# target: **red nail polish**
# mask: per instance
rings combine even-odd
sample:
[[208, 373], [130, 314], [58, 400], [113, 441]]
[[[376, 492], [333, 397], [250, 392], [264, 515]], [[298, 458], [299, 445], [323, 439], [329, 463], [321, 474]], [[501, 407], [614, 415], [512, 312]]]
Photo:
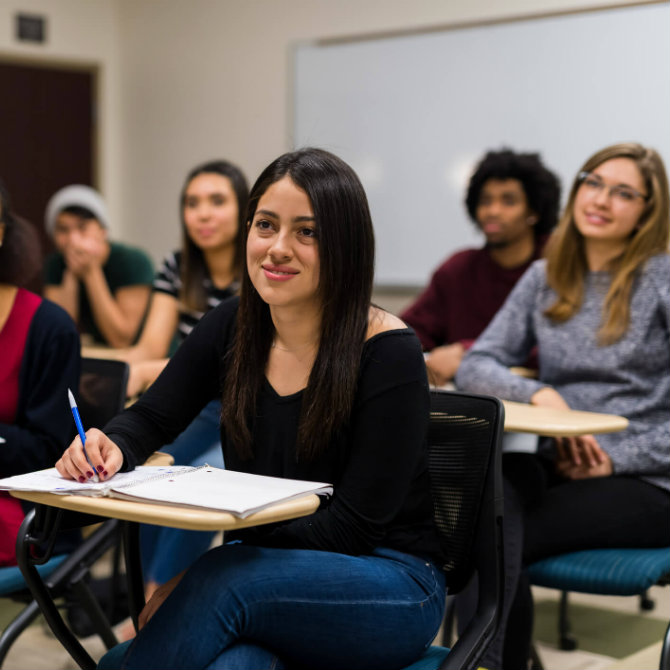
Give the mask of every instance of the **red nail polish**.
[[97, 467], [97, 471], [99, 472], [103, 472], [104, 468], [104, 466], [102, 465], [98, 465]]
[[90, 471], [87, 471], [86, 476], [90, 479], [93, 475], [94, 473]]
[[80, 483], [84, 483], [86, 480], [86, 478], [85, 477], [80, 475], [78, 478], [78, 480]]

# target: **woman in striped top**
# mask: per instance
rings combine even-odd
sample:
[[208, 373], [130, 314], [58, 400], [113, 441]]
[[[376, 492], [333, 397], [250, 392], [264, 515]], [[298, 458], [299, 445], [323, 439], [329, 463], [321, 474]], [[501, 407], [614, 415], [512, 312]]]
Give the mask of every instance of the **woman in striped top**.
[[245, 213], [248, 195], [248, 187], [245, 177], [237, 167], [225, 161], [214, 161], [197, 166], [188, 174], [180, 198], [182, 237], [182, 249], [168, 254], [156, 276], [150, 310], [139, 343], [119, 355], [131, 365], [128, 393], [129, 398], [142, 392], [156, 379], [165, 366], [173, 343], [181, 344], [204, 313], [237, 292], [241, 253], [239, 230]]
[[[145, 390], [159, 375], [167, 364], [170, 351], [182, 343], [203, 315], [222, 301], [237, 294], [243, 249], [240, 232], [247, 205], [248, 185], [243, 174], [236, 166], [224, 161], [213, 161], [195, 167], [187, 176], [180, 198], [182, 249], [167, 255], [154, 280], [151, 307], [138, 344], [119, 355], [131, 365], [127, 394], [131, 397]], [[155, 527], [143, 527], [142, 546], [147, 595], [151, 595], [157, 587], [185, 568], [211, 545], [212, 534]], [[214, 398], [175, 441], [161, 449], [171, 454], [178, 464], [200, 465], [206, 462], [223, 468], [219, 429], [221, 406], [220, 399]]]

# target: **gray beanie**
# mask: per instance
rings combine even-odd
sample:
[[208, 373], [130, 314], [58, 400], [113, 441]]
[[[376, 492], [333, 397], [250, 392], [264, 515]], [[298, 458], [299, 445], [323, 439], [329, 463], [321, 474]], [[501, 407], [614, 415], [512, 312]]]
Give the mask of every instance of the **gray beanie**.
[[84, 185], [71, 185], [58, 190], [50, 199], [45, 210], [45, 226], [48, 233], [52, 236], [58, 215], [65, 209], [72, 206], [78, 206], [90, 210], [94, 215], [96, 220], [109, 231], [110, 227], [107, 206], [99, 193], [91, 187]]

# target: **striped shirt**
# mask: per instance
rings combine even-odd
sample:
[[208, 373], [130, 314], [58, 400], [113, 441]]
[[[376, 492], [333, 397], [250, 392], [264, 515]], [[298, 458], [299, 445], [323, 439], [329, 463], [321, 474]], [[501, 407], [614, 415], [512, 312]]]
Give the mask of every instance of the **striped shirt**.
[[[161, 266], [157, 273], [153, 283], [153, 290], [173, 296], [179, 303], [179, 312], [178, 335], [180, 345], [206, 312], [188, 308], [181, 303], [179, 295], [182, 287], [181, 276], [181, 250], [169, 254], [165, 257]], [[207, 297], [207, 311], [211, 310], [224, 300], [237, 294], [240, 282], [236, 280], [227, 287], [222, 289], [216, 287], [208, 276], [203, 282]]]

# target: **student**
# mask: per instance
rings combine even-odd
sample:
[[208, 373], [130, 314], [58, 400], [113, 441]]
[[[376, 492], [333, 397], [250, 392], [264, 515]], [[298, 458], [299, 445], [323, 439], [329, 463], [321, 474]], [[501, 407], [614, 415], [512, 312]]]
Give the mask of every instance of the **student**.
[[180, 197], [180, 212], [182, 236], [182, 249], [167, 255], [154, 281], [152, 304], [139, 341], [135, 346], [118, 356], [132, 365], [127, 395], [133, 396], [143, 391], [155, 380], [167, 363], [174, 338], [180, 345], [203, 315], [222, 301], [238, 293], [243, 253], [241, 230], [247, 206], [248, 190], [246, 179], [240, 169], [225, 160], [215, 160], [197, 166], [187, 175]]
[[[621, 432], [542, 441], [537, 454], [510, 454], [503, 457], [505, 477], [506, 607], [502, 633], [482, 662], [486, 668], [525, 669], [532, 627], [532, 602], [526, 578], [518, 578], [522, 567], [550, 555], [601, 547], [660, 547], [670, 545], [670, 307], [669, 204], [667, 175], [659, 155], [652, 149], [628, 142], [608, 147], [591, 156], [576, 175], [562, 219], [547, 246], [547, 258], [532, 265], [461, 365], [456, 380], [458, 387], [542, 406], [612, 413], [629, 418], [629, 427]], [[535, 344], [539, 345], [539, 380], [525, 379], [509, 373], [508, 367], [521, 363]], [[508, 617], [515, 625], [505, 628]]]
[[[334, 483], [334, 496], [309, 517], [237, 532], [157, 592], [142, 613], [141, 630], [125, 658], [124, 667], [255, 668], [263, 667], [362, 668], [400, 667], [417, 659], [436, 634], [442, 617], [445, 592], [444, 577], [436, 566], [440, 554], [429, 492], [425, 435], [429, 410], [428, 386], [419, 342], [398, 318], [370, 305], [374, 259], [373, 231], [364, 190], [350, 167], [327, 151], [308, 149], [282, 155], [265, 169], [252, 189], [246, 233], [246, 265], [239, 298], [226, 301], [203, 318], [156, 381], [135, 405], [107, 426], [107, 434], [90, 430], [86, 448], [107, 479], [120, 469], [128, 470], [185, 426], [216, 391], [223, 395], [221, 435], [227, 469]], [[56, 466], [65, 477], [79, 477], [86, 468], [80, 443], [75, 440]]]
[[[129, 397], [147, 389], [167, 364], [167, 356], [174, 338], [181, 344], [205, 313], [237, 293], [244, 252], [242, 231], [248, 198], [248, 185], [241, 170], [229, 162], [218, 160], [198, 165], [187, 175], [180, 197], [180, 213], [182, 233], [182, 248], [166, 257], [155, 279], [151, 307], [139, 342], [129, 350], [119, 353], [119, 357], [130, 362]], [[142, 553], [147, 599], [162, 584], [187, 567], [210, 546], [214, 533], [155, 527], [142, 527]], [[213, 398], [187, 428], [172, 444], [160, 448], [171, 455], [178, 464], [223, 466], [219, 432], [221, 405], [219, 398]]]
[[153, 270], [149, 257], [140, 249], [109, 241], [109, 219], [106, 206], [100, 195], [92, 188], [82, 185], [70, 185], [55, 193], [47, 205], [45, 216], [46, 229], [52, 236], [57, 251], [45, 260], [45, 296], [63, 307], [77, 323], [81, 333], [91, 336], [95, 341], [117, 348], [128, 346], [133, 343], [138, 333], [149, 302]]
[[[39, 241], [32, 226], [11, 214], [8, 193], [0, 181], [0, 439], [0, 478], [50, 467], [73, 435], [74, 428], [67, 402], [67, 388], [78, 389], [80, 362], [79, 337], [73, 322], [61, 308], [21, 287], [39, 273], [40, 253]], [[16, 565], [15, 547], [18, 531], [25, 514], [21, 502], [0, 491], [0, 565]]]
[[430, 380], [439, 387], [454, 377], [464, 353], [485, 328], [503, 303], [514, 285], [533, 261], [539, 258], [547, 235], [556, 224], [561, 187], [555, 175], [544, 166], [537, 154], [519, 153], [506, 149], [498, 152], [488, 152], [477, 166], [468, 186], [466, 205], [469, 215], [486, 240], [484, 248], [462, 250], [449, 258], [435, 271], [429, 284], [413, 304], [402, 313], [401, 318], [414, 329], [428, 355], [426, 361]]

